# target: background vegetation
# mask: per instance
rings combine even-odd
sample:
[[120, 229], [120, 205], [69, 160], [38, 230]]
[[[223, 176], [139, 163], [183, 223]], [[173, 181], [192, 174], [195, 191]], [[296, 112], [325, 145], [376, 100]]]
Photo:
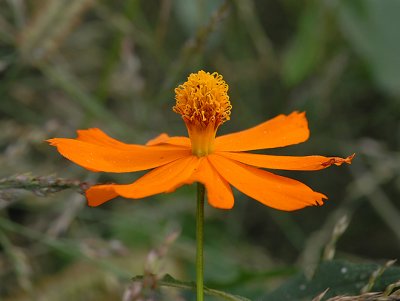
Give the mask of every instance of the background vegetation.
[[[131, 143], [142, 143], [162, 132], [178, 135], [186, 135], [182, 120], [170, 109], [174, 103], [174, 87], [185, 80], [188, 74], [202, 69], [221, 73], [229, 84], [233, 119], [221, 128], [220, 134], [243, 129], [283, 113], [306, 110], [312, 135], [308, 143], [272, 152], [295, 155], [316, 154], [346, 156], [355, 152], [357, 156], [352, 165], [313, 173], [299, 172], [281, 173], [303, 181], [330, 197], [324, 206], [290, 213], [272, 210], [237, 192], [234, 210], [226, 211], [206, 207], [206, 285], [242, 295], [253, 300], [283, 300], [288, 296], [279, 295], [279, 285], [286, 293], [296, 286], [298, 293], [286, 300], [310, 300], [330, 286], [327, 297], [337, 294], [359, 294], [376, 265], [356, 266], [353, 278], [341, 277], [354, 266], [336, 261], [324, 264], [314, 275], [314, 269], [322, 259], [338, 258], [355, 264], [372, 262], [381, 264], [400, 255], [400, 59], [400, 2], [396, 0], [269, 0], [195, 1], [173, 0], [152, 1], [68, 0], [0, 0], [0, 265], [0, 300], [145, 300], [134, 296], [135, 292], [148, 300], [194, 300], [190, 291], [153, 289], [159, 279], [149, 273], [169, 273], [178, 279], [194, 280], [194, 187], [184, 187], [173, 194], [157, 196], [138, 201], [120, 199], [89, 209], [79, 191], [96, 182], [130, 182], [139, 175], [90, 173], [64, 159], [43, 140], [54, 137], [75, 137], [75, 129], [99, 127], [112, 136]], [[392, 271], [378, 289], [400, 280], [399, 274]], [[131, 284], [130, 277], [147, 272], [146, 284]], [[310, 289], [297, 278], [301, 272], [318, 285]], [[329, 278], [338, 280], [337, 285], [329, 282]]]

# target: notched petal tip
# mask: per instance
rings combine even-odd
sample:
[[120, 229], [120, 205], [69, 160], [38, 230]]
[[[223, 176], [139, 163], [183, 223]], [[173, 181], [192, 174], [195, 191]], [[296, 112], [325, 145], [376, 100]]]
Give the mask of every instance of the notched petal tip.
[[57, 138], [51, 138], [53, 139], [48, 139], [44, 141], [48, 143], [52, 146], [57, 146], [58, 140]]
[[94, 128], [80, 129], [76, 130], [77, 134], [81, 133], [82, 135], [82, 133], [91, 132], [104, 132], [102, 131], [98, 128], [96, 128], [92, 127]]
[[344, 161], [346, 162], [344, 163], [351, 164], [352, 162], [352, 161], [356, 154], [354, 152], [353, 154], [349, 156], [347, 158], [346, 157]]
[[301, 117], [307, 118], [306, 117], [306, 111], [296, 111], [298, 110], [294, 111], [287, 115], [289, 117], [297, 115]]
[[314, 205], [319, 207], [324, 205], [325, 201], [329, 198], [327, 196], [321, 193], [317, 193], [319, 194], [319, 198], [315, 200], [315, 204]]
[[336, 157], [332, 157], [328, 160], [320, 164], [323, 165], [321, 166], [328, 167], [332, 165], [340, 166], [341, 165], [344, 163], [351, 164], [353, 159], [355, 155], [355, 153], [353, 153], [353, 154], [345, 158]]
[[281, 115], [284, 116], [287, 118], [296, 118], [300, 121], [305, 121], [306, 123], [306, 125], [308, 125], [308, 121], [306, 115], [306, 111], [294, 111], [286, 115], [284, 114]]
[[91, 136], [96, 135], [100, 135], [104, 134], [104, 132], [98, 128], [89, 128], [85, 129], [81, 129], [77, 130], [76, 129], [77, 137], [76, 139], [81, 140], [85, 140], [85, 137], [89, 135]]

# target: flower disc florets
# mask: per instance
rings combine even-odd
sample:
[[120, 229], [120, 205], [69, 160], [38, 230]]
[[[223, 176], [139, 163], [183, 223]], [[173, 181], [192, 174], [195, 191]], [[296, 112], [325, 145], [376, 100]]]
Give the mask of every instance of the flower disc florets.
[[187, 127], [192, 147], [192, 153], [200, 157], [208, 155], [214, 151], [214, 142], [217, 129], [221, 124], [230, 119], [231, 109], [232, 107], [229, 100], [228, 91], [228, 86], [221, 75], [216, 72], [210, 74], [209, 72], [199, 71], [200, 72], [190, 74], [187, 81], [175, 89], [176, 97], [175, 95], [176, 103], [172, 110], [181, 115]]
[[232, 107], [230, 103], [228, 93], [228, 86], [221, 75], [216, 72], [210, 74], [209, 72], [199, 71], [200, 72], [190, 74], [187, 81], [175, 89], [176, 97], [175, 95], [176, 105], [172, 108], [176, 113], [181, 114], [185, 121], [186, 122], [193, 122], [200, 126], [207, 126], [211, 123], [215, 124], [217, 127], [226, 121], [230, 119], [231, 109]]

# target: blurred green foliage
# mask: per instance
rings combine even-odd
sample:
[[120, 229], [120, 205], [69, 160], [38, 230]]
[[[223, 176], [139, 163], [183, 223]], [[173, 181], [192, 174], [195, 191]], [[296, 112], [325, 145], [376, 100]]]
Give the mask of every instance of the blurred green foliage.
[[[389, 283], [397, 283], [400, 275], [400, 268], [396, 267], [383, 268], [375, 264], [353, 264], [345, 261], [333, 260], [335, 261], [325, 262], [320, 265], [313, 276], [311, 280], [301, 273], [293, 277], [278, 289], [272, 293], [265, 296], [262, 300], [280, 301], [291, 300], [311, 300], [316, 296], [328, 288], [329, 288], [324, 297], [342, 296], [347, 295], [356, 296], [366, 288], [370, 284], [373, 292], [384, 291], [389, 301], [390, 289], [386, 291], [385, 290]], [[369, 299], [364, 294], [364, 298], [358, 299], [359, 300], [385, 300], [382, 295], [380, 299], [376, 295]], [[371, 275], [378, 271], [380, 274], [378, 279], [371, 279]], [[392, 297], [394, 301], [399, 297], [398, 292], [397, 295]], [[355, 298], [349, 300], [357, 300]]]
[[[350, 225], [336, 243], [336, 257], [358, 262], [397, 258], [400, 250], [400, 152], [400, 51], [399, 24], [400, 2], [396, 0], [325, 0], [321, 1], [269, 0], [194, 1], [174, 0], [149, 1], [69, 0], [11, 0], [0, 2], [0, 155], [2, 184], [0, 192], [0, 298], [6, 300], [120, 300], [132, 300], [130, 277], [143, 273], [151, 249], [157, 247], [172, 230], [181, 229], [181, 236], [156, 261], [161, 263], [153, 272], [172, 274], [177, 279], [194, 280], [194, 190], [192, 186], [181, 188], [175, 194], [157, 196], [138, 201], [119, 199], [97, 208], [88, 208], [82, 195], [74, 189], [50, 195], [26, 186], [9, 185], [29, 171], [34, 179], [65, 181], [58, 178], [74, 179], [74, 188], [81, 182], [131, 182], [139, 175], [95, 174], [82, 169], [60, 157], [44, 140], [53, 137], [74, 137], [76, 129], [98, 127], [115, 137], [133, 143], [142, 143], [164, 131], [172, 135], [186, 135], [182, 121], [171, 109], [174, 103], [174, 87], [185, 80], [188, 74], [199, 70], [218, 71], [230, 85], [230, 95], [233, 106], [232, 119], [220, 129], [221, 134], [243, 129], [280, 114], [306, 110], [312, 137], [308, 143], [272, 152], [293, 155], [318, 154], [347, 156], [355, 151], [357, 155], [352, 166], [311, 173], [299, 172], [281, 173], [303, 181], [330, 197], [324, 206], [290, 213], [272, 210], [238, 193], [233, 211], [221, 211], [206, 207], [206, 285], [244, 296], [252, 300], [266, 296], [298, 270], [312, 271], [320, 262], [323, 249], [330, 243], [334, 226], [346, 214]], [[148, 294], [148, 300], [194, 300], [191, 292], [162, 289]], [[331, 284], [313, 279], [316, 288], [307, 297], [320, 293]], [[357, 293], [354, 286], [346, 293]]]

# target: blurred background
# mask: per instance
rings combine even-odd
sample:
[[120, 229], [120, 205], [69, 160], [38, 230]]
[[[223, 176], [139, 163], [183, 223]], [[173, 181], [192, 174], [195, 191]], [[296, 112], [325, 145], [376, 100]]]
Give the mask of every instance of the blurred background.
[[[353, 164], [315, 172], [278, 172], [302, 181], [330, 197], [325, 205], [288, 213], [273, 210], [235, 191], [235, 207], [227, 212], [206, 207], [205, 252], [206, 259], [205, 280], [207, 286], [243, 295], [253, 300], [261, 299], [297, 271], [317, 265], [338, 221], [348, 226], [336, 243], [336, 257], [357, 262], [379, 262], [400, 257], [400, 57], [400, 0], [307, 0], [237, 0], [227, 1], [205, 0], [118, 1], [102, 0], [2, 0], [0, 6], [0, 300], [139, 300], [132, 297], [131, 277], [145, 273], [168, 273], [179, 279], [195, 280], [195, 185], [183, 187], [174, 193], [135, 201], [120, 198], [96, 208], [88, 208], [81, 192], [88, 184], [109, 182], [130, 183], [141, 174], [90, 173], [63, 158], [43, 140], [54, 137], [74, 137], [77, 129], [98, 127], [110, 135], [125, 142], [142, 144], [162, 132], [172, 135], [187, 135], [183, 122], [172, 110], [174, 103], [174, 87], [185, 81], [188, 75], [201, 69], [222, 74], [229, 85], [233, 117], [220, 128], [219, 134], [248, 128], [282, 113], [287, 114], [295, 110], [307, 112], [311, 134], [310, 140], [303, 144], [267, 152], [284, 155], [331, 155], [344, 157], [356, 152]], [[193, 293], [176, 290], [150, 292], [149, 300], [193, 300]]]

